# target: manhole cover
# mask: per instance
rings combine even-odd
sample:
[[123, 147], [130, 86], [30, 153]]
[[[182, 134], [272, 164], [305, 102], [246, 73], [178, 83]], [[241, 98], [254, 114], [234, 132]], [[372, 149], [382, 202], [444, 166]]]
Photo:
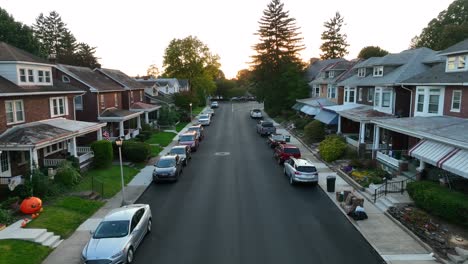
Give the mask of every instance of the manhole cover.
[[230, 152], [216, 152], [215, 155], [218, 156], [225, 156], [230, 155]]

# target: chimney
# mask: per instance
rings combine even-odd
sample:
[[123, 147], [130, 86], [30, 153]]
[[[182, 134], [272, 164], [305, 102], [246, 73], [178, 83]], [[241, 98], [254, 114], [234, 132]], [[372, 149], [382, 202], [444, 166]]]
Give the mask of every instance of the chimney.
[[57, 63], [56, 62], [56, 54], [54, 53], [52, 53], [48, 55], [48, 61], [53, 64]]

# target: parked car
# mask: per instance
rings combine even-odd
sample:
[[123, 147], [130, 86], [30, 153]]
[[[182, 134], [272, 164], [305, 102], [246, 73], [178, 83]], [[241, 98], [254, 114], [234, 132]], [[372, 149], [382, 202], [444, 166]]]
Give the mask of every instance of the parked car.
[[289, 144], [280, 144], [275, 148], [274, 155], [275, 159], [277, 160], [278, 164], [282, 164], [287, 160], [292, 157], [297, 158], [301, 158], [301, 154], [299, 148], [293, 145]]
[[262, 136], [264, 136], [277, 133], [276, 132], [276, 129], [271, 121], [259, 121], [256, 128], [258, 134], [259, 134]]
[[210, 117], [213, 117], [215, 115], [215, 111], [214, 110], [210, 108], [211, 109], [207, 109], [205, 112], [205, 113], [210, 115]]
[[183, 170], [182, 167], [182, 163], [180, 157], [176, 155], [169, 154], [161, 157], [156, 163], [153, 172], [153, 182], [168, 181], [177, 181], [179, 177]]
[[218, 108], [219, 106], [217, 101], [213, 101], [212, 103], [211, 101], [211, 108]]
[[82, 251], [82, 259], [84, 263], [131, 263], [134, 259], [134, 253], [147, 233], [151, 232], [152, 226], [152, 213], [149, 205], [145, 204], [132, 204], [115, 209], [108, 213], [100, 223], [94, 232], [92, 232], [92, 236]]
[[200, 116], [199, 114], [198, 120], [199, 124], [203, 125], [204, 126], [209, 126], [211, 122], [211, 118], [209, 114], [201, 114]]
[[179, 136], [178, 143], [181, 145], [187, 145], [191, 147], [191, 151], [197, 151], [197, 150], [199, 146], [199, 141], [197, 138], [197, 132], [195, 131], [188, 131]]
[[202, 141], [203, 140], [205, 135], [204, 134], [204, 129], [202, 125], [200, 124], [196, 125], [194, 125], [188, 128], [188, 131], [196, 131], [198, 133], [198, 137], [199, 141]]
[[290, 137], [289, 135], [277, 134], [272, 134], [268, 137], [267, 142], [267, 143], [271, 148], [275, 148], [280, 144], [284, 144], [290, 141]]
[[316, 185], [318, 182], [318, 173], [316, 168], [310, 161], [303, 159], [290, 158], [284, 162], [284, 174], [289, 177], [289, 181], [291, 185], [295, 184], [297, 182], [308, 183], [312, 183]]
[[259, 109], [252, 109], [250, 112], [250, 117], [254, 119], [259, 119], [263, 118], [262, 111]]
[[179, 145], [171, 148], [171, 149], [169, 152], [169, 154], [173, 155], [177, 155], [179, 156], [183, 166], [186, 166], [191, 158], [191, 150], [190, 146], [186, 145]]

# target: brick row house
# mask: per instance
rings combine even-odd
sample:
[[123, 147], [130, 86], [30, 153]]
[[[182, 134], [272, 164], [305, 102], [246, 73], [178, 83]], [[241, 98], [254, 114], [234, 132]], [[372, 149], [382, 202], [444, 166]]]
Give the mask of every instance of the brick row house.
[[75, 113], [75, 99], [81, 96], [85, 91], [56, 79], [54, 74], [54, 65], [44, 60], [0, 41], [0, 106], [0, 167], [0, 185], [5, 185], [13, 182], [18, 183], [28, 177], [35, 166], [43, 167], [56, 166], [58, 162], [71, 155], [78, 158], [82, 166], [89, 162], [93, 155], [89, 147], [80, 145], [80, 138], [90, 135], [96, 136], [101, 133], [101, 129], [106, 123], [79, 121]]

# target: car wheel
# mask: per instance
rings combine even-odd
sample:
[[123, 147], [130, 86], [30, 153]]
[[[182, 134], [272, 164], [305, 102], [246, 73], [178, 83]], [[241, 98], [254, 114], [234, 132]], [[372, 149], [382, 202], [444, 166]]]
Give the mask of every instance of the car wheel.
[[295, 182], [292, 176], [290, 176], [289, 179], [290, 185], [294, 185], [295, 183]]
[[127, 262], [125, 262], [129, 264], [133, 262], [134, 256], [134, 251], [132, 247], [130, 247], [127, 252]]
[[151, 217], [148, 221], [147, 228], [147, 233], [151, 233], [152, 229], [152, 220]]

